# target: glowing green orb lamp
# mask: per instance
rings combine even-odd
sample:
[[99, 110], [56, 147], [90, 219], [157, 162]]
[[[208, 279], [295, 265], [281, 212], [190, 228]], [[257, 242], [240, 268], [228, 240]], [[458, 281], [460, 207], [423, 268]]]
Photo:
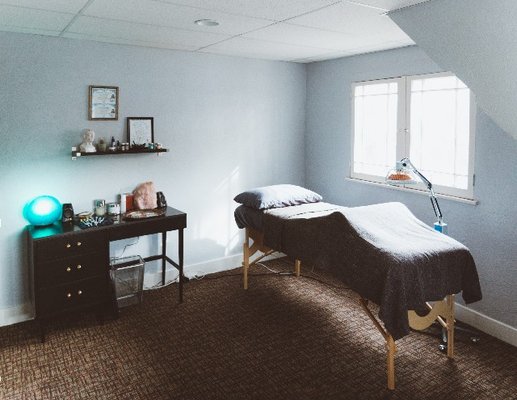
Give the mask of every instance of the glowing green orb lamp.
[[43, 195], [35, 198], [26, 204], [23, 210], [23, 217], [31, 224], [35, 226], [43, 226], [50, 225], [57, 221], [61, 216], [61, 203], [55, 197], [48, 195]]

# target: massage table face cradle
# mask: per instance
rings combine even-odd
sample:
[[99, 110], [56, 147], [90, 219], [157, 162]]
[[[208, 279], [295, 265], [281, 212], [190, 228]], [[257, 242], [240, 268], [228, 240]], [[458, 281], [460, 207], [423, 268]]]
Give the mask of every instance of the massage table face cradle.
[[[409, 310], [408, 313], [409, 324], [412, 329], [421, 330], [428, 328], [436, 319], [447, 331], [447, 357], [453, 358], [454, 354], [454, 294], [446, 296], [445, 300], [434, 302], [433, 305], [426, 303], [430, 313], [424, 316], [419, 316], [415, 311]], [[248, 227], [245, 230], [245, 239], [243, 247], [243, 283], [244, 289], [248, 289], [248, 276], [249, 268], [267, 256], [275, 252], [275, 250], [269, 248], [263, 244], [263, 233]], [[386, 342], [387, 354], [387, 387], [391, 390], [395, 390], [395, 360], [396, 346], [395, 341], [389, 333], [382, 325], [368, 307], [369, 301], [359, 296], [359, 303], [367, 315], [384, 338]], [[294, 273], [297, 277], [300, 276], [301, 266], [301, 260], [295, 260]], [[252, 260], [250, 259], [258, 252], [263, 253]]]

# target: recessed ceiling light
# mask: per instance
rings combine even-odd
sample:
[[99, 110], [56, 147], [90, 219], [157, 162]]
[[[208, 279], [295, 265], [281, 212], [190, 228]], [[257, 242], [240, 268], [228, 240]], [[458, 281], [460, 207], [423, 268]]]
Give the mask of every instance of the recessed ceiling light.
[[202, 26], [210, 26], [208, 27], [218, 26], [219, 24], [220, 23], [216, 21], [211, 19], [202, 19], [194, 21], [195, 24]]

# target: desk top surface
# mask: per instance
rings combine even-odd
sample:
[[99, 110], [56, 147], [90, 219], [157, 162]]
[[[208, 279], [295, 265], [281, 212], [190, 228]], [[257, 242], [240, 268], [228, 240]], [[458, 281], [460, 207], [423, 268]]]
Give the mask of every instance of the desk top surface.
[[72, 235], [84, 233], [99, 232], [115, 233], [114, 241], [122, 237], [125, 231], [134, 231], [142, 228], [146, 231], [141, 235], [153, 233], [154, 229], [145, 229], [151, 226], [156, 226], [156, 232], [177, 229], [181, 229], [186, 227], [186, 213], [171, 207], [167, 207], [165, 214], [160, 216], [133, 220], [126, 220], [121, 216], [116, 220], [114, 224], [82, 229], [73, 223], [63, 223], [59, 221], [51, 225], [39, 227], [31, 225], [26, 227], [30, 237], [34, 240], [49, 238], [53, 236], [66, 235]]

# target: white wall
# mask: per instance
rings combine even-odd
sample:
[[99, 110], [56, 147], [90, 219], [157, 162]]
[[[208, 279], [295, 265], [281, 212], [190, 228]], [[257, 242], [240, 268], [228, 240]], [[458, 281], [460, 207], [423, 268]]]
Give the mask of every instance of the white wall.
[[[91, 210], [93, 199], [102, 198], [113, 202], [119, 192], [131, 190], [140, 182], [151, 180], [166, 195], [169, 205], [188, 213], [188, 227], [185, 233], [185, 264], [194, 265], [192, 273], [224, 264], [219, 258], [230, 257], [228, 262], [235, 263], [237, 257], [231, 257], [241, 251], [242, 237], [233, 220], [234, 195], [249, 187], [284, 182], [304, 184], [304, 162], [303, 158], [305, 118], [306, 71], [303, 65], [133, 47], [19, 34], [0, 33], [0, 185], [2, 189], [0, 207], [0, 325], [18, 320], [20, 311], [28, 301], [28, 267], [22, 208], [27, 201], [40, 194], [50, 194], [65, 202], [72, 202], [76, 211]], [[165, 156], [139, 155], [92, 157], [70, 161], [70, 147], [79, 143], [82, 128], [91, 128], [100, 136], [125, 140], [125, 120], [126, 116], [154, 116], [155, 139], [171, 149]], [[89, 84], [120, 86], [120, 121], [100, 122], [87, 120], [87, 94]], [[159, 248], [158, 238], [141, 238], [139, 244], [126, 250], [126, 254], [148, 255]], [[168, 252], [176, 252], [175, 234], [168, 242]], [[122, 245], [116, 243], [112, 248], [114, 255], [121, 255]]]
[[487, 112], [502, 129], [517, 139], [517, 81], [515, 72], [517, 68], [517, 54], [515, 50], [517, 45], [517, 2], [513, 0], [432, 0], [388, 14], [415, 42], [424, 51], [445, 70], [453, 71], [460, 78], [476, 93], [479, 106]]

